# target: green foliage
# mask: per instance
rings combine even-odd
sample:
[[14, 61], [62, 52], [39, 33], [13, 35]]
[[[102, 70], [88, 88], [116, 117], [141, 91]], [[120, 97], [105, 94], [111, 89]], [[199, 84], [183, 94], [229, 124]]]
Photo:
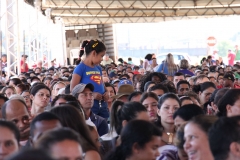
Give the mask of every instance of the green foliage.
[[234, 46], [230, 41], [220, 41], [219, 43], [218, 41], [217, 47], [219, 56], [223, 57], [227, 56], [228, 51], [230, 48], [233, 52]]

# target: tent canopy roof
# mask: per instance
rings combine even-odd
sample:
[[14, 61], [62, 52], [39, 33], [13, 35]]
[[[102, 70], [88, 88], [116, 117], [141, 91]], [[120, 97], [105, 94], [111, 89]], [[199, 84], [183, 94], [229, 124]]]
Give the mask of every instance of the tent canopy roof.
[[42, 5], [41, 3], [42, 10], [51, 9], [51, 17], [62, 17], [66, 26], [82, 25], [89, 24], [96, 24], [119, 23], [145, 23], [158, 22], [170, 20], [195, 19], [201, 17], [211, 17], [227, 15], [240, 15], [240, 0], [133, 0], [83, 0], [42, 0]]

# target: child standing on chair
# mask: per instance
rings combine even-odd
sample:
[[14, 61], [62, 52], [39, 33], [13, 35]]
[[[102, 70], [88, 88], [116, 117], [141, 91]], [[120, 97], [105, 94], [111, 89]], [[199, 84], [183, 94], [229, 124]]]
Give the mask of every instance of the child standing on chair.
[[94, 100], [94, 104], [92, 108], [92, 112], [104, 118], [108, 118], [109, 117], [109, 113], [107, 107], [107, 101], [109, 97], [107, 93], [106, 92], [104, 84], [102, 80], [102, 70], [100, 66], [99, 65], [101, 62], [106, 52], [106, 48], [104, 44], [101, 41], [97, 40], [93, 40], [87, 41], [87, 40], [82, 43], [82, 47], [80, 51], [80, 59], [84, 52], [84, 48], [85, 50], [86, 58], [76, 67], [73, 73], [72, 78], [70, 85], [71, 92], [72, 90], [77, 84], [82, 83], [86, 84], [90, 83], [94, 85], [94, 94], [93, 92]]

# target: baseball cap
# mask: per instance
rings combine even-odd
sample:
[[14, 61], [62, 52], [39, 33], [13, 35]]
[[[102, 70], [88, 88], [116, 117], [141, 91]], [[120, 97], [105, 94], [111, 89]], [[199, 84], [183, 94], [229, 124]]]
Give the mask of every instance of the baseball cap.
[[128, 96], [132, 93], [134, 92], [134, 87], [132, 85], [126, 84], [124, 84], [120, 86], [116, 95], [111, 98], [116, 99], [117, 99], [123, 96], [127, 95]]
[[109, 75], [110, 79], [111, 78], [118, 76], [115, 72], [111, 72]]
[[112, 81], [111, 84], [115, 84], [116, 82], [120, 82], [120, 80], [118, 79], [116, 79]]
[[231, 74], [225, 74], [224, 77], [224, 79], [227, 79], [232, 81], [233, 83], [235, 80], [235, 79], [233, 75]]
[[126, 79], [124, 79], [120, 81], [118, 85], [118, 89], [121, 85], [126, 85], [126, 84], [130, 85], [134, 85], [133, 84], [130, 80]]
[[76, 96], [76, 94], [83, 92], [83, 91], [86, 87], [90, 89], [92, 91], [94, 91], [94, 86], [90, 83], [87, 84], [81, 83], [77, 85], [73, 88], [72, 93], [73, 96]]
[[201, 72], [201, 70], [195, 70], [195, 74], [199, 72]]

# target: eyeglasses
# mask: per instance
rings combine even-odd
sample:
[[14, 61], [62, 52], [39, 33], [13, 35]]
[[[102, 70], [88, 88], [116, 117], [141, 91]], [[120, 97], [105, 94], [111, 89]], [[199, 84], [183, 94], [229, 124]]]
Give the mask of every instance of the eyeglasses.
[[23, 96], [24, 99], [30, 99], [30, 95], [26, 95], [28, 96]]

